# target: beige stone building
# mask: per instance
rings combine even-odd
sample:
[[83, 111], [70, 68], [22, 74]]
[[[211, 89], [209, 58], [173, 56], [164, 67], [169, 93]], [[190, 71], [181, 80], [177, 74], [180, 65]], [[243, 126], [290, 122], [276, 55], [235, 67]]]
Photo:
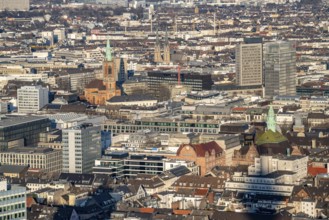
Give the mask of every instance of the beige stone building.
[[16, 147], [4, 152], [0, 152], [0, 163], [7, 165], [27, 165], [31, 168], [39, 169], [45, 172], [61, 172], [62, 166], [62, 150], [56, 150], [49, 148], [24, 147], [23, 147]]

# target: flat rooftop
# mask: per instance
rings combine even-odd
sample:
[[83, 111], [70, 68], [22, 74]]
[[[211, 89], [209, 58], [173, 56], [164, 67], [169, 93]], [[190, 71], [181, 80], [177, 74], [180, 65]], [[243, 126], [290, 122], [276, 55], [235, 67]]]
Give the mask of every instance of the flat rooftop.
[[15, 148], [10, 148], [6, 151], [2, 152], [0, 152], [0, 154], [9, 153], [26, 154], [44, 154], [57, 151], [51, 148], [37, 147], [13, 147]]
[[32, 122], [38, 121], [40, 120], [47, 119], [46, 117], [32, 116], [8, 116], [4, 118], [1, 118], [0, 121], [0, 129], [3, 128], [9, 127], [13, 126], [27, 123]]

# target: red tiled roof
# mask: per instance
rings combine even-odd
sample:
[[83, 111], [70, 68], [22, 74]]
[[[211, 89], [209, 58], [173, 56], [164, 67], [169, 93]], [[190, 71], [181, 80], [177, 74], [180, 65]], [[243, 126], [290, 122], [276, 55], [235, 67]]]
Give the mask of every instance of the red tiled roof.
[[237, 112], [243, 112], [247, 110], [249, 108], [241, 107], [236, 107], [232, 109], [232, 111]]
[[195, 189], [195, 191], [194, 195], [205, 196], [207, 195], [208, 191], [208, 189]]
[[36, 204], [36, 202], [33, 197], [29, 196], [30, 197], [26, 197], [26, 207], [29, 208], [34, 204]]
[[308, 169], [308, 174], [312, 176], [317, 176], [319, 174], [326, 174], [327, 172], [327, 168], [321, 167], [313, 167], [309, 166]]
[[173, 210], [173, 213], [177, 215], [188, 215], [193, 211], [189, 210]]
[[212, 150], [215, 150], [215, 154], [219, 154], [223, 152], [223, 149], [214, 141], [210, 141], [212, 142], [197, 144], [185, 144], [181, 145], [177, 151], [177, 155], [179, 155], [182, 149], [187, 146], [192, 147], [197, 155], [197, 157], [205, 157], [206, 152], [209, 152], [207, 153], [211, 154]]
[[138, 210], [142, 213], [154, 213], [155, 209], [153, 208], [141, 208]]

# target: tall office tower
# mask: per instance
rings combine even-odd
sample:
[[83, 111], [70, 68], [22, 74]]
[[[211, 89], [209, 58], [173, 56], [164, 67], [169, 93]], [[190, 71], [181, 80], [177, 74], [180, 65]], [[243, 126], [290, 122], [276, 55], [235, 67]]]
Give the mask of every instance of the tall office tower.
[[263, 62], [262, 40], [261, 38], [251, 38], [246, 40], [245, 38], [244, 43], [236, 45], [236, 73], [237, 85], [242, 86], [248, 86], [263, 85], [263, 75], [262, 66]]
[[12, 186], [7, 183], [7, 180], [2, 178], [1, 180], [0, 178], [0, 211], [1, 209], [0, 215], [0, 219], [27, 219], [26, 212], [26, 187], [22, 187], [14, 185]]
[[30, 7], [30, 0], [0, 0], [0, 11], [8, 10], [9, 11], [28, 11]]
[[277, 95], [296, 95], [296, 47], [295, 42], [281, 41], [276, 42], [272, 42], [264, 44], [264, 67], [265, 89], [265, 97], [271, 98]]
[[78, 126], [62, 130], [63, 156], [63, 161], [62, 159], [63, 167], [63, 172], [68, 173], [91, 173], [96, 159], [101, 157], [101, 133], [100, 126], [94, 126], [90, 123], [86, 123]]
[[49, 103], [49, 89], [41, 86], [24, 86], [17, 90], [17, 100], [18, 112], [21, 113], [35, 113], [38, 111], [47, 104]]

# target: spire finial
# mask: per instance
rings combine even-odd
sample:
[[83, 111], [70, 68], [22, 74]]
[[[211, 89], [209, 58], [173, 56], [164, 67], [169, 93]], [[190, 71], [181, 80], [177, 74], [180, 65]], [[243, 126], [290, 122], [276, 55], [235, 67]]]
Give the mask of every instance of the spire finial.
[[156, 32], [156, 44], [158, 47], [159, 43], [158, 30], [158, 26]]
[[276, 123], [274, 111], [272, 106], [270, 106], [267, 117], [267, 122], [266, 120], [267, 125], [267, 129], [269, 130], [273, 130], [271, 131], [276, 132]]
[[109, 37], [107, 35], [107, 39], [106, 52], [106, 61], [112, 61], [112, 49], [110, 43]]
[[165, 44], [168, 45], [169, 44], [168, 39], [168, 27], [166, 27], [165, 40]]

